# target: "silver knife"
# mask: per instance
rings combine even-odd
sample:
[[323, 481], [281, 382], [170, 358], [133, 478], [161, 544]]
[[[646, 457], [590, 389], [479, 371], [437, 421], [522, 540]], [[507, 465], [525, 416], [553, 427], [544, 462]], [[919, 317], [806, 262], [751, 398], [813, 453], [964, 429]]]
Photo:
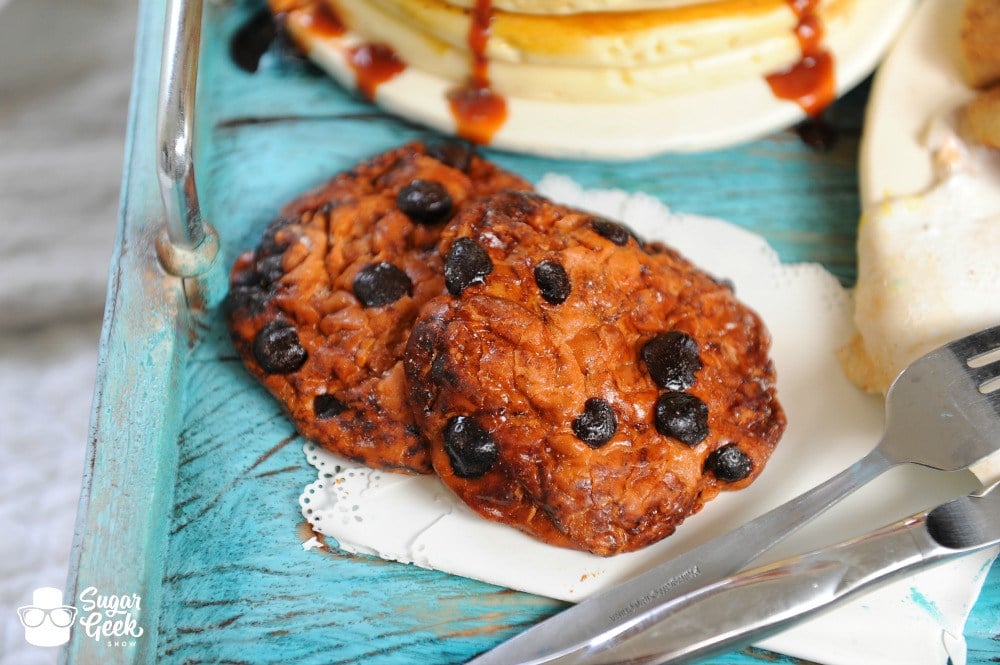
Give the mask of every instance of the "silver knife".
[[590, 648], [550, 662], [595, 665], [660, 665], [695, 659], [764, 639], [804, 619], [840, 603], [857, 593], [942, 561], [1000, 544], [1000, 489], [983, 495], [962, 497], [877, 530], [853, 540], [734, 575], [678, 598], [643, 618], [644, 630], [630, 639], [595, 644]]
[[[982, 495], [959, 498], [848, 542], [732, 576], [706, 577], [706, 585], [698, 585], [698, 563], [692, 563], [693, 574], [676, 582], [689, 590], [675, 594], [670, 580], [662, 582], [656, 568], [612, 589], [613, 600], [628, 597], [632, 602], [605, 604], [606, 591], [541, 623], [470, 662], [529, 665], [543, 663], [603, 665], [612, 663], [659, 664], [679, 658], [691, 658], [761, 639], [877, 581], [883, 581], [945, 559], [1000, 543], [1000, 489]], [[554, 621], [583, 608], [579, 623]], [[594, 630], [593, 622], [602, 619], [615, 627], [609, 631]], [[621, 607], [634, 610], [623, 620]], [[659, 594], [670, 593], [669, 600], [659, 601]], [[660, 586], [651, 588], [646, 580], [654, 580]]]
[[680, 596], [742, 570], [761, 554], [823, 512], [852, 489], [863, 484], [891, 466], [882, 458], [882, 463], [870, 464], [871, 454], [818, 486], [745, 524], [589, 598], [538, 624], [472, 660], [467, 665], [543, 665], [588, 648], [594, 640], [624, 639], [641, 629], [642, 617]]

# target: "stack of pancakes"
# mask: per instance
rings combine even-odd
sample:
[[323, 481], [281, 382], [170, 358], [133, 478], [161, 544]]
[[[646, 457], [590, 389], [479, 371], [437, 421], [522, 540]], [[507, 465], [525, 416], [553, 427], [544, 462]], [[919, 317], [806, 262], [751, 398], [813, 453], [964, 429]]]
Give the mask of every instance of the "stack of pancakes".
[[[854, 0], [493, 0], [320, 0], [350, 32], [365, 41], [390, 46], [405, 64], [460, 85], [469, 82], [477, 56], [486, 60], [490, 87], [499, 94], [512, 97], [577, 102], [640, 101], [722, 85], [791, 68], [802, 58], [804, 43], [813, 29], [833, 30], [850, 19]], [[487, 17], [483, 53], [474, 53], [470, 36], [477, 15]], [[309, 41], [308, 29], [302, 23], [289, 25], [298, 41]]]

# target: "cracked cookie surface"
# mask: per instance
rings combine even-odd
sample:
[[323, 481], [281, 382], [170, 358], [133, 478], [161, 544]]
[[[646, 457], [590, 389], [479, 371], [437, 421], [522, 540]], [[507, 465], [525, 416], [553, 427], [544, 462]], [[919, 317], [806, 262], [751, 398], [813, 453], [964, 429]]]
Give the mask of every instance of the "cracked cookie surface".
[[477, 197], [510, 188], [530, 189], [530, 184], [459, 145], [428, 146], [413, 143], [373, 157], [286, 205], [268, 226], [257, 248], [240, 256], [233, 266], [226, 313], [234, 345], [247, 368], [276, 397], [302, 434], [335, 453], [371, 467], [399, 472], [428, 473], [432, 471], [426, 443], [408, 411], [401, 358], [413, 323], [423, 303], [445, 292], [443, 266], [435, 247], [445, 223]]
[[433, 466], [445, 484], [478, 514], [520, 529], [549, 543], [607, 555], [638, 549], [671, 534], [682, 521], [723, 490], [742, 489], [758, 477], [784, 429], [786, 419], [775, 395], [769, 336], [758, 316], [735, 298], [731, 288], [698, 269], [672, 249], [657, 243], [644, 243], [627, 228], [612, 221], [552, 203], [530, 192], [503, 192], [472, 204], [447, 226], [439, 245], [449, 292], [427, 303], [414, 326], [404, 357], [412, 413], [430, 442]]

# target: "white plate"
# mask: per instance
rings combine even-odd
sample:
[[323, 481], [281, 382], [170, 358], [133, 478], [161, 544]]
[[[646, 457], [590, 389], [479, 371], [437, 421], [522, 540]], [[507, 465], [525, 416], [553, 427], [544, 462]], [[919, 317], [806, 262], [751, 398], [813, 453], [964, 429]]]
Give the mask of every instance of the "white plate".
[[[470, 511], [433, 476], [403, 476], [361, 468], [308, 444], [305, 453], [319, 474], [300, 497], [303, 513], [315, 530], [334, 539], [346, 550], [381, 556], [555, 598], [580, 600], [735, 527], [810, 488], [861, 457], [878, 440], [882, 422], [881, 400], [864, 394], [847, 381], [834, 355], [852, 332], [850, 298], [834, 278], [818, 265], [783, 265], [762, 237], [720, 220], [673, 214], [652, 197], [618, 191], [583, 191], [565, 177], [546, 176], [538, 189], [552, 198], [621, 220], [645, 236], [666, 242], [715, 275], [733, 280], [740, 298], [758, 311], [774, 336], [772, 355], [778, 374], [778, 396], [788, 415], [788, 428], [767, 468], [753, 486], [736, 493], [723, 493], [664, 540], [640, 551], [606, 558], [546, 545], [511, 528], [487, 521]], [[833, 665], [863, 664], [942, 665], [948, 657], [961, 663], [962, 626], [988, 570], [989, 555], [952, 562], [934, 571], [905, 579], [771, 639], [765, 645], [779, 652]], [[774, 549], [769, 558], [799, 552], [851, 537], [966, 492], [973, 486], [970, 477], [904, 467], [889, 472]]]
[[859, 173], [862, 204], [866, 208], [881, 201], [925, 191], [935, 182], [933, 155], [925, 139], [931, 122], [971, 100], [975, 93], [963, 80], [960, 47], [960, 26], [963, 3], [957, 0], [925, 0], [914, 13], [880, 67], [873, 84], [866, 115], [860, 153]]
[[[576, 104], [518, 99], [508, 99], [509, 118], [491, 142], [495, 148], [559, 158], [633, 159], [665, 152], [684, 152], [722, 148], [756, 138], [800, 121], [805, 115], [797, 104], [775, 98], [764, 79], [754, 79], [732, 85], [676, 96], [653, 102], [609, 104]], [[846, 28], [829, 33], [826, 44], [835, 56], [837, 95], [851, 89], [874, 68], [910, 12], [912, 0], [858, 0]], [[375, 103], [392, 112], [447, 134], [455, 133], [454, 121], [445, 98], [453, 83], [409, 67], [403, 73], [377, 88]], [[342, 44], [357, 42], [350, 35], [313, 46], [311, 57], [346, 87], [354, 86], [354, 75], [344, 58]]]

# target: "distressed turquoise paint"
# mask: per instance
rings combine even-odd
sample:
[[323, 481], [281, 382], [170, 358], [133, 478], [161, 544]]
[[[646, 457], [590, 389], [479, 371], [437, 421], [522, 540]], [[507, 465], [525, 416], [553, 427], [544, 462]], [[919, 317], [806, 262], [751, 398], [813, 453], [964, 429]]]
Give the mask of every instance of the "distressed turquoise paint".
[[996, 663], [1000, 655], [1000, 563], [994, 563], [983, 586], [983, 590], [972, 611], [966, 625], [965, 631], [969, 652], [969, 663]]
[[[174, 399], [179, 393], [183, 350], [178, 333], [188, 325], [180, 307], [180, 283], [160, 270], [153, 247], [161, 207], [151, 145], [156, 89], [146, 79], [158, 63], [146, 49], [140, 49], [134, 81], [118, 231], [109, 279], [109, 295], [100, 345], [98, 374], [78, 518], [66, 598], [72, 604], [81, 590], [93, 585], [103, 594], [141, 594], [143, 608], [136, 618], [146, 633], [133, 649], [115, 650], [75, 629], [61, 658], [78, 663], [116, 663], [151, 662], [155, 660], [169, 509], [174, 492], [176, 472], [176, 435], [180, 414]], [[142, 9], [138, 37], [140, 44], [160, 42], [162, 17], [152, 10], [158, 3], [147, 3]]]
[[911, 586], [910, 593], [910, 600], [918, 607], [928, 614], [930, 618], [936, 621], [942, 620], [943, 616], [940, 609], [934, 601], [928, 598], [917, 588]]
[[[159, 271], [151, 248], [160, 213], [153, 146], [162, 3], [148, 0], [142, 6], [121, 218], [101, 351], [101, 367], [70, 589], [93, 584], [111, 591], [143, 594], [145, 635], [136, 649], [112, 651], [77, 634], [65, 654], [73, 663], [459, 663], [563, 607], [560, 603], [418, 568], [335, 552], [303, 551], [297, 498], [302, 487], [315, 476], [288, 421], [238, 364], [217, 310], [188, 318], [178, 282]], [[254, 76], [236, 70], [226, 56], [229, 35], [262, 4], [259, 0], [237, 0], [206, 4], [198, 124], [199, 183], [204, 212], [222, 236], [221, 259], [226, 265], [251, 244], [282, 202], [365, 156], [428, 132], [386, 116], [303, 66], [269, 55]], [[585, 185], [649, 192], [677, 210], [721, 217], [765, 234], [786, 261], [819, 260], [848, 284], [854, 279], [854, 232], [858, 215], [855, 164], [865, 88], [835, 105], [829, 118], [842, 132], [835, 150], [826, 154], [813, 153], [788, 131], [739, 148], [703, 154], [664, 156], [624, 165], [546, 160], [500, 153], [489, 156], [535, 180], [550, 170], [567, 174]], [[967, 627], [970, 664], [988, 663], [997, 656], [1000, 627], [1000, 567], [993, 568]], [[750, 648], [705, 661], [720, 665], [799, 662]]]

